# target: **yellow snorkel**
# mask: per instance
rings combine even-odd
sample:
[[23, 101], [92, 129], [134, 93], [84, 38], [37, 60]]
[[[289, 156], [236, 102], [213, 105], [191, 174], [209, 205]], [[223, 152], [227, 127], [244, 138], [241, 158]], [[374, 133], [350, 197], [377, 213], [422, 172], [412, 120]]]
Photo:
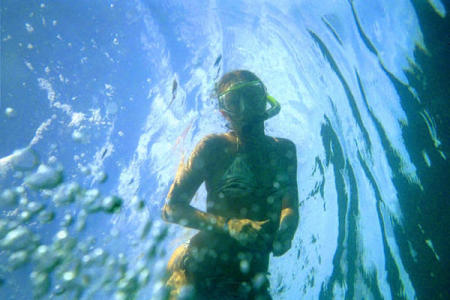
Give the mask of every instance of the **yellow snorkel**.
[[266, 120], [276, 115], [280, 112], [281, 107], [278, 101], [273, 97], [269, 95], [267, 95], [266, 99], [271, 107], [267, 110], [265, 111], [264, 116], [264, 120]]

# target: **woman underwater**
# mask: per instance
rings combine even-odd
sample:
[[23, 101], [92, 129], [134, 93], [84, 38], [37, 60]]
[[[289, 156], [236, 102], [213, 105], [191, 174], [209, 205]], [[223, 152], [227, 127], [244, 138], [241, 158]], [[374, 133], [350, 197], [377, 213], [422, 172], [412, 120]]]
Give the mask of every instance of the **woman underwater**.
[[[162, 213], [164, 220], [199, 230], [189, 241], [176, 249], [168, 264], [168, 279], [166, 284], [170, 292], [170, 299], [271, 299], [267, 275], [270, 252], [275, 256], [283, 255], [289, 249], [298, 224], [298, 203], [296, 147], [290, 140], [266, 136], [264, 130], [264, 121], [278, 113], [280, 108], [275, 99], [267, 94], [265, 86], [257, 76], [250, 71], [240, 70], [225, 74], [216, 85], [216, 94], [219, 101], [219, 109], [229, 123], [232, 130], [224, 134], [211, 134], [202, 139], [196, 146], [187, 163], [181, 164], [170, 190]], [[205, 212], [191, 206], [190, 202], [199, 187], [204, 181], [207, 193], [207, 208]], [[271, 107], [266, 110], [267, 102]]]

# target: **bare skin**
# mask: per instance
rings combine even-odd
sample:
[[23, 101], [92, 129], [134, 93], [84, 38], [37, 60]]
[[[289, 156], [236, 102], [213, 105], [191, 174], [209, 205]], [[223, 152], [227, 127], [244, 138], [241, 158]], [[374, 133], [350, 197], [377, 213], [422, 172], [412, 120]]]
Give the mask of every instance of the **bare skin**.
[[[186, 164], [180, 166], [163, 209], [163, 218], [167, 221], [200, 230], [191, 240], [189, 246], [183, 245], [176, 250], [169, 262], [168, 269], [171, 276], [167, 284], [171, 289], [171, 299], [177, 299], [182, 287], [192, 286], [195, 299], [214, 299], [214, 290], [210, 286], [219, 286], [223, 283], [227, 291], [236, 289], [231, 293], [242, 294], [242, 282], [252, 283], [258, 275], [267, 273], [270, 252], [275, 256], [283, 255], [291, 246], [291, 242], [298, 224], [298, 197], [296, 171], [297, 162], [295, 145], [290, 140], [274, 138], [265, 135], [263, 122], [244, 127], [231, 123], [238, 130], [224, 134], [206, 136], [197, 146]], [[254, 176], [252, 188], [238, 187], [242, 195], [238, 197], [227, 197], [220, 190], [224, 174], [238, 155], [243, 158]], [[190, 203], [198, 188], [204, 181], [207, 192], [207, 212], [192, 207]], [[250, 287], [244, 299], [252, 299], [261, 295], [270, 300], [265, 283], [259, 288]], [[208, 279], [213, 283], [205, 283]]]

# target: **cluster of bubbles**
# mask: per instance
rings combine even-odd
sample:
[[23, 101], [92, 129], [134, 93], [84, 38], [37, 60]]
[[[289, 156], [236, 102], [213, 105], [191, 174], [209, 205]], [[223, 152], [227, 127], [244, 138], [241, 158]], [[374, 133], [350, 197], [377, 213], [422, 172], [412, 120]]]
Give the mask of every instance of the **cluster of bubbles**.
[[[0, 179], [10, 178], [21, 184], [4, 188], [0, 193], [0, 258], [6, 257], [7, 265], [2, 267], [9, 273], [27, 265], [33, 267], [30, 276], [34, 298], [50, 298], [91, 299], [100, 294], [109, 295], [114, 294], [114, 299], [135, 299], [139, 291], [149, 285], [158, 269], [162, 275], [164, 269], [161, 257], [165, 254], [160, 244], [168, 233], [166, 224], [146, 218], [138, 238], [144, 246], [140, 258], [131, 262], [122, 252], [116, 255], [97, 245], [96, 238], [85, 234], [86, 223], [90, 215], [99, 213], [108, 214], [116, 214], [121, 211], [123, 204], [122, 198], [115, 196], [102, 196], [98, 189], [85, 189], [75, 182], [64, 182], [63, 168], [55, 162], [42, 164], [36, 151], [29, 147], [15, 152], [8, 156], [0, 159]], [[153, 290], [157, 298], [165, 298], [164, 286], [159, 283], [159, 289]], [[143, 212], [145, 206], [143, 201], [136, 200], [133, 209]], [[56, 227], [54, 235], [49, 237], [43, 233], [46, 225], [49, 229]], [[57, 218], [62, 222], [57, 226], [52, 226]], [[5, 282], [6, 278], [0, 278], [0, 284]], [[112, 236], [119, 234], [112, 232]]]

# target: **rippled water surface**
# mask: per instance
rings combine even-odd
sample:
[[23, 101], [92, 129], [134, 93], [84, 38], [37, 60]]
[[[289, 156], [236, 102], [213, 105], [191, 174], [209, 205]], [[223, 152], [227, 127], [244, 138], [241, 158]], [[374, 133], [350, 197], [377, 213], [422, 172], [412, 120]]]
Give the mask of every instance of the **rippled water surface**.
[[[188, 156], [196, 143], [206, 134], [228, 130], [211, 95], [215, 82], [224, 72], [246, 68], [256, 73], [282, 105], [281, 113], [266, 123], [266, 134], [292, 139], [297, 146], [301, 220], [290, 252], [279, 258], [271, 258], [270, 274], [273, 299], [445, 299], [447, 278], [441, 266], [447, 264], [444, 242], [429, 224], [431, 215], [444, 221], [448, 192], [430, 191], [427, 176], [438, 175], [437, 166], [448, 165], [439, 119], [428, 107], [419, 84], [428, 80], [417, 57], [431, 57], [421, 24], [422, 8], [428, 12], [429, 22], [448, 20], [445, 6], [439, 1], [345, 1], [186, 1], [7, 1], [2, 1], [1, 54], [0, 187], [0, 299], [112, 299], [158, 299], [162, 292], [160, 280], [169, 254], [194, 232], [161, 222], [160, 210], [180, 160]], [[205, 190], [202, 186], [192, 204], [204, 209]]]

